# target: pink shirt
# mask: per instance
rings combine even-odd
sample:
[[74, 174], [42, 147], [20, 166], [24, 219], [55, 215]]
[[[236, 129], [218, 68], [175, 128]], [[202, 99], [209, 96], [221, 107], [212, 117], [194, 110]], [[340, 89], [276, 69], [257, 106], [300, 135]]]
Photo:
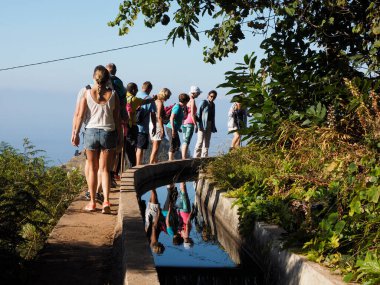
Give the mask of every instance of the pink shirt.
[[197, 108], [195, 104], [194, 98], [190, 98], [189, 104], [188, 104], [187, 108], [188, 114], [186, 118], [184, 119], [183, 123], [184, 125], [189, 124], [194, 124], [195, 126], [195, 123], [192, 116], [191, 109], [192, 104], [194, 107], [193, 113], [195, 116], [197, 109]]

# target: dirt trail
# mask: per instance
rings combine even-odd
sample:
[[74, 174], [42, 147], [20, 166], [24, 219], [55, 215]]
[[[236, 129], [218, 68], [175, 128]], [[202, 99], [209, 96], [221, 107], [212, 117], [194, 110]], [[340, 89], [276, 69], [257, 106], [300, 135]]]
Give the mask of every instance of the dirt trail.
[[[111, 207], [111, 215], [106, 215], [101, 213], [101, 204], [97, 204], [97, 211], [90, 213], [83, 210], [88, 201], [85, 200], [84, 192], [79, 195], [73, 202], [62, 217], [52, 232], [44, 248], [39, 255], [33, 267], [33, 275], [28, 284], [116, 284], [117, 280], [116, 272], [118, 263], [113, 250], [113, 246], [119, 199], [119, 187], [111, 189], [110, 197]], [[79, 156], [72, 159], [66, 166], [69, 167], [83, 167], [83, 157]]]

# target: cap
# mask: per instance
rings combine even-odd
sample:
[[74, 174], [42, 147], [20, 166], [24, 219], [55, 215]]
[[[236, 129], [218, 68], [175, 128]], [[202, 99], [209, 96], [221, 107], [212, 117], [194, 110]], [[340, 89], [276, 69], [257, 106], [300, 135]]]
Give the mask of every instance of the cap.
[[183, 244], [185, 249], [189, 249], [194, 245], [192, 243], [188, 242], [184, 242]]
[[190, 89], [190, 93], [199, 93], [199, 94], [203, 92], [198, 88], [200, 87], [195, 86], [191, 86]]

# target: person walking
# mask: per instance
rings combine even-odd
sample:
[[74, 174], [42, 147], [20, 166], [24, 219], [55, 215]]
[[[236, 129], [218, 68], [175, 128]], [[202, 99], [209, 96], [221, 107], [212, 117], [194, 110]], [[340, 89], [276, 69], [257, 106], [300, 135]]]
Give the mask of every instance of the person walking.
[[197, 107], [195, 101], [195, 99], [203, 92], [196, 86], [191, 86], [190, 88], [189, 97], [190, 95], [190, 100], [188, 104], [187, 105], [187, 115], [184, 119], [182, 127], [183, 134], [182, 153], [182, 159], [186, 159], [187, 157], [189, 145], [192, 138], [193, 134], [196, 129], [196, 117]]
[[[137, 125], [138, 129], [136, 149], [136, 165], [141, 165], [143, 161], [144, 150], [148, 149], [149, 141], [149, 124], [151, 120], [154, 125], [156, 124], [156, 104], [152, 103], [148, 103], [150, 104], [141, 105], [140, 108], [139, 118], [137, 118]], [[140, 93], [139, 91], [135, 97], [142, 99], [142, 100], [150, 98], [149, 94], [151, 93], [153, 87], [151, 82], [147, 81], [143, 83]]]
[[86, 94], [81, 100], [79, 114], [77, 117], [71, 140], [74, 146], [79, 145], [80, 140], [79, 135], [79, 131], [84, 118], [87, 113], [89, 114], [89, 119], [85, 129], [84, 141], [88, 162], [88, 173], [87, 182], [91, 199], [85, 208], [86, 211], [96, 211], [96, 206], [95, 195], [97, 184], [97, 173], [100, 168], [101, 173], [102, 187], [104, 194], [104, 201], [102, 207], [102, 213], [107, 214], [111, 213], [109, 198], [110, 185], [109, 172], [110, 161], [115, 153], [116, 146], [121, 145], [120, 119], [119, 100], [113, 91], [107, 87], [110, 77], [108, 70], [104, 66], [100, 65], [95, 68], [93, 75], [94, 83], [92, 88], [87, 90]]
[[152, 98], [147, 98], [143, 99], [136, 97], [138, 90], [138, 86], [132, 82], [127, 85], [127, 96], [126, 94], [127, 100], [126, 108], [128, 115], [127, 129], [126, 146], [126, 151], [130, 166], [131, 167], [136, 166], [137, 162], [136, 155], [136, 151], [138, 135], [138, 128], [136, 118], [136, 113], [137, 109], [143, 105], [151, 103], [156, 100], [157, 96], [155, 96]]
[[230, 108], [228, 114], [228, 131], [229, 133], [233, 132], [233, 138], [231, 142], [230, 150], [240, 147], [241, 141], [241, 134], [240, 130], [246, 126], [247, 122], [247, 112], [245, 108], [243, 108], [241, 103], [239, 102], [243, 96], [244, 95], [234, 95], [231, 101], [233, 102], [233, 103]]
[[215, 106], [214, 102], [217, 96], [217, 92], [215, 90], [211, 90], [208, 94], [208, 98], [202, 101], [197, 112], [197, 119], [198, 133], [197, 140], [194, 151], [194, 157], [207, 157], [211, 139], [211, 134], [217, 132], [215, 121]]
[[[110, 74], [110, 80], [112, 84], [112, 87], [115, 91], [119, 99], [120, 107], [120, 116], [121, 130], [125, 130], [125, 124], [127, 120], [126, 103], [126, 90], [122, 81], [119, 77], [116, 76], [117, 68], [114, 63], [107, 63], [106, 67]], [[117, 148], [115, 156], [113, 162], [111, 163], [112, 167], [110, 175], [111, 177], [111, 183], [114, 187], [117, 185], [115, 180], [120, 180], [120, 176], [119, 174], [122, 169], [122, 148]], [[122, 147], [124, 144], [125, 135], [123, 131], [123, 142]]]
[[165, 109], [164, 102], [168, 100], [171, 95], [171, 91], [167, 88], [163, 88], [157, 95], [157, 100], [155, 101], [156, 109], [156, 121], [151, 121], [149, 130], [152, 143], [152, 149], [149, 161], [150, 165], [158, 162], [158, 152], [161, 142], [165, 135], [164, 129], [164, 125], [163, 121], [165, 114]]
[[[91, 90], [91, 86], [87, 85], [86, 87], [80, 89], [77, 96], [76, 105], [73, 117], [72, 128], [72, 134], [73, 134], [76, 128], [77, 117], [79, 116], [80, 107], [80, 103], [82, 99], [86, 94], [86, 90]], [[102, 193], [101, 184], [99, 180], [98, 183], [96, 194], [96, 199], [99, 203], [103, 203], [104, 199], [104, 197]], [[85, 162], [84, 170], [86, 181], [89, 173], [87, 156], [86, 154], [86, 150], [84, 150], [84, 155], [86, 159]], [[83, 124], [83, 130], [80, 134], [84, 135], [84, 129], [85, 129], [89, 119], [89, 115], [87, 112], [85, 116], [84, 115], [82, 126]], [[86, 200], [90, 200], [90, 192], [86, 190], [85, 197]]]
[[179, 150], [180, 146], [180, 141], [178, 133], [182, 125], [183, 120], [184, 116], [184, 108], [187, 112], [186, 106], [190, 99], [189, 95], [185, 94], [186, 93], [181, 93], [178, 98], [179, 103], [174, 105], [172, 109], [170, 117], [170, 121], [166, 124], [167, 132], [169, 139], [170, 143], [168, 155], [168, 160], [170, 161], [174, 159], [174, 153]]

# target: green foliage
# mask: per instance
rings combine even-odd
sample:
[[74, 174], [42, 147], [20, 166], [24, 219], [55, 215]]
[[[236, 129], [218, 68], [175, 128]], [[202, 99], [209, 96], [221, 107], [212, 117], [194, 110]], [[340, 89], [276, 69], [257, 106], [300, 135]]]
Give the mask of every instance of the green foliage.
[[38, 156], [41, 151], [35, 149], [28, 140], [24, 139], [24, 149], [22, 153], [4, 143], [0, 144], [0, 260], [0, 264], [6, 274], [2, 280], [14, 280], [21, 277], [18, 273], [25, 261], [33, 259], [36, 253], [42, 246], [49, 233], [74, 197], [84, 184], [84, 179], [78, 171], [67, 172], [60, 167], [47, 167], [44, 156]]
[[221, 188], [228, 190], [227, 195], [236, 198], [235, 203], [239, 208], [241, 234], [246, 235], [251, 234], [254, 221], [259, 220], [278, 224], [288, 231], [288, 243], [293, 246], [298, 246], [309, 259], [320, 263], [334, 270], [339, 269], [345, 276], [345, 280], [356, 280], [365, 284], [378, 284], [380, 276], [379, 267], [380, 205], [380, 178], [379, 155], [368, 146], [353, 143], [350, 137], [327, 128], [316, 127], [302, 128], [293, 123], [284, 122], [279, 125], [276, 141], [263, 147], [252, 144], [244, 148], [229, 153], [212, 161], [207, 168], [207, 172]]

